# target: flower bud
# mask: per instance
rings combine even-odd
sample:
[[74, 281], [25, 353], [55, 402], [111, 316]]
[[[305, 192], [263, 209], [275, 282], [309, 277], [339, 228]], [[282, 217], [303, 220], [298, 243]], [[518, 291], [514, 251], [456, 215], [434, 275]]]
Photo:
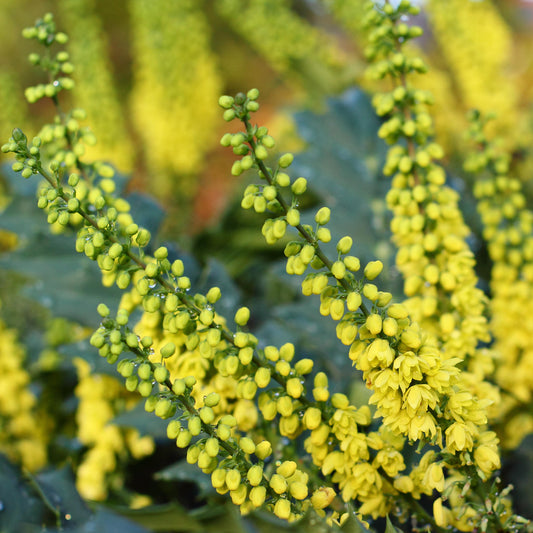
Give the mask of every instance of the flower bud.
[[337, 249], [339, 253], [344, 254], [348, 253], [350, 250], [352, 246], [353, 242], [352, 238], [348, 236], [345, 236], [338, 241], [337, 245]]
[[239, 471], [235, 469], [231, 469], [226, 472], [225, 482], [229, 490], [237, 490], [241, 482], [241, 475]]
[[286, 216], [288, 224], [294, 227], [299, 225], [300, 223], [300, 214], [299, 210], [295, 208], [290, 208], [292, 209], [289, 209]]
[[195, 415], [188, 420], [188, 429], [192, 436], [196, 436], [196, 435], [200, 434], [202, 428], [201, 421], [200, 417]]
[[316, 429], [320, 425], [322, 418], [321, 411], [317, 408], [313, 407], [309, 407], [306, 411], [303, 418], [303, 423], [307, 429], [311, 430]]
[[251, 490], [249, 494], [249, 498], [254, 507], [258, 508], [262, 506], [266, 498], [266, 488], [263, 486], [254, 486]]
[[250, 483], [251, 486], [254, 487], [258, 486], [261, 482], [263, 478], [263, 469], [262, 467], [258, 465], [254, 465], [249, 469], [247, 474], [247, 478]]
[[181, 429], [181, 424], [179, 420], [173, 420], [168, 424], [167, 429], [167, 437], [170, 439], [176, 439]]
[[219, 443], [217, 439], [212, 437], [208, 439], [207, 440], [205, 444], [205, 450], [208, 456], [212, 458], [216, 457], [218, 455], [219, 451]]
[[260, 442], [260, 443], [256, 445], [255, 454], [260, 460], [264, 460], [269, 456], [271, 455], [272, 451], [272, 446], [270, 442], [265, 440]]
[[281, 168], [285, 168], [289, 167], [292, 163], [294, 159], [294, 157], [292, 153], [287, 153], [280, 157], [278, 163]]
[[291, 507], [290, 502], [286, 499], [281, 498], [277, 501], [274, 507], [274, 514], [278, 517], [285, 520], [289, 520], [291, 513]]
[[291, 187], [292, 192], [296, 195], [300, 195], [305, 193], [307, 189], [307, 180], [302, 177], [298, 177], [294, 182]]
[[315, 217], [315, 221], [320, 225], [324, 225], [328, 223], [329, 222], [331, 213], [329, 208], [327, 207], [323, 207], [316, 213]]
[[190, 443], [192, 438], [192, 434], [189, 431], [182, 429], [178, 435], [176, 440], [176, 444], [178, 448], [183, 448], [187, 447]]
[[250, 316], [250, 311], [248, 307], [242, 307], [240, 308], [239, 308], [235, 315], [234, 319], [236, 324], [240, 326], [244, 326], [248, 323]]
[[316, 490], [311, 497], [311, 503], [314, 508], [318, 510], [323, 509], [330, 505], [335, 497], [335, 492], [332, 488], [328, 487], [322, 487]]
[[269, 368], [261, 367], [257, 369], [255, 374], [254, 379], [256, 383], [259, 388], [264, 388], [268, 386], [270, 382], [271, 378], [271, 372]]
[[256, 446], [255, 445], [252, 439], [248, 437], [242, 437], [239, 442], [239, 446], [245, 454], [253, 454], [255, 451]]
[[294, 366], [295, 371], [300, 375], [304, 375], [309, 374], [312, 370], [314, 365], [314, 361], [313, 360], [308, 358], [304, 358], [296, 362]]
[[273, 474], [270, 480], [269, 484], [272, 489], [279, 495], [283, 494], [287, 491], [288, 487], [287, 480], [281, 475], [277, 474]]
[[370, 261], [366, 266], [364, 270], [364, 274], [365, 276], [368, 280], [372, 280], [374, 279], [382, 272], [383, 268], [383, 263], [380, 261]]

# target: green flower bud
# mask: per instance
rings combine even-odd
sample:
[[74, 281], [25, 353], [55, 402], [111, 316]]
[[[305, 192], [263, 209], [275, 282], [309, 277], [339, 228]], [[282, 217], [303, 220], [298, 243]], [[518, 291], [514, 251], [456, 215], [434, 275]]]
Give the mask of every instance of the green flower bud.
[[236, 112], [232, 109], [227, 109], [223, 114], [223, 119], [228, 122], [233, 120], [236, 116]]
[[155, 410], [155, 415], [159, 417], [164, 419], [169, 417], [173, 409], [172, 403], [169, 399], [165, 398], [159, 400], [156, 405]]
[[220, 144], [224, 147], [228, 147], [231, 145], [232, 135], [231, 133], [227, 133], [223, 135], [220, 141]]
[[215, 416], [214, 412], [212, 408], [207, 406], [203, 406], [199, 411], [199, 414], [202, 421], [206, 424], [212, 424], [215, 418]]
[[151, 381], [141, 381], [138, 386], [137, 390], [141, 396], [146, 397], [150, 396], [152, 392], [153, 388]]
[[259, 96], [259, 90], [256, 88], [251, 88], [247, 93], [247, 95], [246, 95], [249, 100], [257, 100], [257, 99]]
[[207, 395], [204, 399], [204, 404], [208, 407], [213, 407], [217, 405], [220, 401], [220, 397], [218, 393], [214, 392], [212, 392]]
[[285, 168], [289, 167], [292, 163], [294, 159], [294, 157], [292, 153], [287, 153], [280, 157], [278, 163], [281, 168]]
[[275, 179], [276, 183], [281, 187], [288, 187], [290, 184], [290, 176], [287, 174], [283, 172], [278, 172]]
[[176, 439], [181, 429], [181, 424], [179, 420], [173, 420], [168, 424], [167, 429], [167, 437], [170, 439]]
[[181, 428], [181, 430], [177, 437], [176, 441], [176, 445], [180, 448], [184, 448], [188, 446], [190, 443], [192, 438], [192, 434], [188, 431]]
[[164, 383], [169, 377], [169, 373], [168, 369], [163, 366], [157, 366], [154, 370], [154, 376], [155, 380], [159, 383]]
[[246, 104], [246, 110], [251, 112], [255, 112], [260, 108], [259, 103], [255, 102], [256, 101], [251, 101]]
[[21, 176], [26, 179], [30, 178], [33, 174], [33, 170], [31, 168], [27, 167], [23, 169], [21, 173]]
[[212, 437], [208, 439], [207, 440], [205, 444], [205, 451], [209, 457], [213, 458], [217, 456], [219, 452], [220, 446], [218, 440]]
[[133, 375], [127, 378], [125, 384], [125, 388], [130, 392], [132, 392], [136, 390], [138, 386], [139, 382], [138, 377]]
[[191, 434], [192, 435], [194, 436], [199, 435], [202, 429], [201, 420], [199, 416], [194, 415], [189, 419], [188, 424], [188, 429]]
[[97, 311], [100, 316], [104, 318], [108, 316], [109, 316], [110, 312], [109, 308], [104, 304], [103, 303], [99, 303], [97, 307]]
[[110, 247], [108, 251], [108, 255], [113, 259], [115, 259], [119, 257], [122, 253], [123, 249], [122, 245], [118, 243], [113, 243]]
[[116, 282], [117, 286], [121, 289], [124, 290], [129, 286], [131, 279], [131, 275], [127, 272], [120, 272], [117, 277]]
[[154, 412], [158, 401], [159, 401], [158, 397], [154, 396], [150, 396], [146, 398], [144, 406], [145, 411], [150, 413]]
[[276, 146], [276, 140], [275, 142], [274, 138], [269, 135], [264, 135], [261, 139], [262, 144], [268, 148], [274, 148], [275, 144]]
[[300, 195], [305, 193], [307, 189], [307, 181], [304, 177], [300, 177], [295, 180], [291, 187], [292, 192], [296, 195]]
[[234, 102], [234, 98], [230, 96], [224, 95], [220, 97], [218, 102], [220, 107], [224, 108], [225, 109], [229, 109], [233, 106]]
[[254, 152], [257, 159], [261, 160], [265, 160], [268, 156], [268, 154], [267, 150], [264, 146], [260, 145], [256, 146], [256, 147]]
[[219, 424], [217, 428], [217, 435], [219, 439], [225, 442], [226, 441], [231, 437], [231, 428], [228, 426], [224, 424]]
[[151, 366], [149, 363], [143, 363], [138, 367], [137, 371], [138, 375], [141, 380], [148, 380], [150, 379], [152, 375]]
[[146, 246], [149, 242], [151, 236], [149, 231], [143, 228], [141, 228], [136, 236], [136, 241], [139, 246], [142, 247]]

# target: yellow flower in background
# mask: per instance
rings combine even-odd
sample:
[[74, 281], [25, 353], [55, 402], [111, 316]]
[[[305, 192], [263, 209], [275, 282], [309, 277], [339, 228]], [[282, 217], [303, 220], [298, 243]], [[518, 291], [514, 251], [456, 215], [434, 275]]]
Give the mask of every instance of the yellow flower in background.
[[204, 2], [199, 0], [131, 0], [129, 3], [132, 29], [134, 89], [131, 98], [132, 121], [143, 144], [144, 154], [150, 173], [148, 189], [159, 198], [165, 199], [170, 195], [184, 206], [195, 193], [197, 188], [196, 177], [203, 168], [205, 155], [211, 145], [218, 116], [217, 101], [221, 86], [221, 82], [215, 58], [211, 51], [210, 32], [204, 12]]
[[10, 459], [33, 472], [45, 466], [47, 459], [46, 419], [44, 414], [38, 412], [37, 398], [29, 389], [31, 378], [24, 366], [26, 358], [24, 348], [18, 343], [16, 332], [7, 328], [4, 323], [0, 321], [0, 424], [2, 428], [0, 435], [0, 451], [6, 454]]

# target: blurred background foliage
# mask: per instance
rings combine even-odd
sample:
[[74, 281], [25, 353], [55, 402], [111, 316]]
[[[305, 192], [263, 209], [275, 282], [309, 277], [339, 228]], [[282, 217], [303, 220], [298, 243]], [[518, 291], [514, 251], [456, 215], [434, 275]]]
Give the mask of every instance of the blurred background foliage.
[[[363, 73], [362, 29], [360, 25], [363, 0], [134, 0], [115, 2], [96, 0], [0, 0], [0, 42], [4, 51], [0, 79], [0, 136], [7, 139], [14, 123], [33, 133], [52, 111], [46, 104], [28, 107], [22, 98], [23, 88], [35, 81], [36, 74], [26, 60], [31, 45], [21, 40], [17, 30], [46, 11], [52, 11], [71, 36], [68, 48], [76, 68], [74, 77], [77, 82], [72, 104], [86, 109], [89, 123], [100, 141], [87, 156], [111, 160], [120, 170], [133, 175], [132, 186], [155, 195], [170, 211], [168, 230], [188, 237], [219, 221], [237, 184], [226, 172], [229, 156], [217, 146], [225, 125], [218, 119], [217, 98], [221, 92], [233, 93], [256, 85], [262, 92], [262, 108], [257, 120], [268, 125], [286, 150], [302, 145], [295, 135], [290, 109], [324, 110], [325, 97], [338, 94], [354, 85], [371, 88]], [[473, 106], [497, 114], [493, 129], [504, 135], [518, 160], [529, 165], [533, 61], [531, 53], [533, 7], [530, 2], [511, 1], [425, 0], [420, 22], [427, 30], [420, 46], [432, 69], [422, 82], [435, 96], [436, 127], [441, 140], [460, 155], [465, 111]]]
[[[240, 209], [240, 192], [247, 179], [230, 176], [232, 157], [217, 141], [229, 126], [220, 119], [218, 95], [259, 87], [262, 107], [255, 117], [277, 140], [278, 149], [297, 152], [293, 169], [310, 180], [302, 206], [334, 205], [336, 216], [330, 228], [338, 235], [354, 235], [361, 260], [381, 259], [387, 264], [386, 289], [397, 294], [399, 281], [388, 231], [389, 221], [384, 202], [387, 183], [380, 175], [386, 148], [377, 137], [379, 122], [364, 91], [376, 89], [365, 77], [361, 16], [363, 0], [133, 0], [117, 2], [93, 0], [0, 0], [0, 41], [3, 51], [0, 72], [0, 137], [6, 141], [15, 125], [33, 135], [54, 113], [44, 100], [30, 107], [23, 98], [24, 87], [42, 81], [26, 60], [32, 45], [20, 38], [20, 30], [49, 10], [71, 37], [68, 44], [77, 84], [70, 101], [61, 105], [83, 107], [99, 142], [86, 157], [110, 161], [122, 174], [117, 180], [132, 207], [133, 216], [184, 261], [196, 292], [217, 284], [224, 295], [220, 309], [229, 317], [240, 304], [252, 308], [252, 332], [266, 344], [294, 343], [299, 353], [314, 357], [317, 370], [326, 370], [335, 390], [348, 392], [355, 405], [365, 401], [366, 387], [357, 379], [330, 322], [319, 315], [309, 302], [302, 302], [296, 282], [285, 274], [280, 255], [284, 245], [268, 248], [260, 234], [258, 217]], [[49, 234], [35, 205], [35, 184], [21, 182], [6, 165], [1, 169], [0, 266], [0, 364], [11, 353], [11, 390], [25, 390], [23, 415], [14, 416], [17, 407], [0, 401], [0, 419], [4, 436], [0, 438], [0, 450], [26, 470], [0, 459], [0, 500], [13, 512], [0, 514], [0, 531], [26, 520], [26, 531], [54, 531], [67, 520], [71, 531], [239, 531], [320, 530], [320, 525], [305, 522], [290, 526], [259, 513], [243, 521], [212, 489], [205, 476], [185, 462], [183, 455], [165, 436], [164, 428], [118, 386], [118, 374], [89, 348], [87, 336], [98, 320], [94, 311], [99, 301], [117, 305], [120, 292], [101, 287], [98, 268], [75, 253], [69, 236]], [[431, 69], [420, 81], [435, 97], [434, 112], [438, 137], [451, 155], [447, 163], [453, 186], [461, 191], [463, 211], [474, 232], [472, 242], [483, 280], [487, 282], [489, 267], [468, 182], [458, 178], [464, 153], [465, 112], [472, 106], [497, 113], [491, 126], [513, 154], [513, 172], [522, 179], [531, 204], [533, 189], [532, 127], [533, 75], [533, 4], [519, 1], [426, 0], [419, 22], [427, 31], [419, 46]], [[525, 468], [533, 469], [530, 436], [505, 465], [508, 479], [519, 485]], [[522, 487], [516, 511], [530, 514], [531, 488]], [[97, 470], [104, 480], [81, 480], [96, 460], [108, 466]], [[107, 415], [91, 419], [90, 402]], [[88, 500], [107, 501], [107, 507], [88, 505], [78, 494]], [[360, 524], [346, 524], [344, 531], [365, 531]], [[34, 475], [45, 464], [59, 467]], [[27, 431], [38, 420], [39, 433]], [[108, 446], [110, 439], [121, 443], [116, 449]], [[84, 491], [96, 485], [105, 492]], [[21, 447], [7, 438], [14, 433]]]

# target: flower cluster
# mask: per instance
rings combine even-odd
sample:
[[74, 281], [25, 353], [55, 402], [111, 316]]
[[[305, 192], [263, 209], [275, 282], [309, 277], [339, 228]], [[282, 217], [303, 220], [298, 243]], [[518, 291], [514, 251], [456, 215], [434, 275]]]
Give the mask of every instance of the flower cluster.
[[151, 454], [154, 449], [154, 440], [148, 436], [141, 437], [137, 431], [131, 429], [123, 430], [110, 422], [116, 416], [118, 409], [129, 408], [137, 402], [137, 397], [126, 392], [118, 380], [110, 376], [91, 373], [90, 364], [79, 358], [74, 361], [77, 368], [79, 381], [75, 391], [79, 404], [76, 414], [77, 438], [87, 449], [76, 471], [76, 486], [82, 496], [90, 500], [102, 501], [107, 498], [109, 487], [119, 491], [123, 483], [123, 478], [117, 466], [121, 459], [126, 459], [130, 454], [134, 458], [138, 459]]
[[[253, 0], [245, 2], [241, 0], [222, 0], [216, 3], [217, 10], [237, 32], [248, 40], [251, 44], [268, 62], [277, 71], [290, 74], [296, 71], [296, 75], [303, 78], [304, 83], [309, 76], [313, 82], [319, 86], [335, 84], [332, 88], [346, 85], [341, 75], [345, 69], [346, 60], [340, 50], [326, 34], [313, 27], [295, 13], [284, 0]], [[337, 81], [341, 77], [341, 84]]]
[[209, 48], [209, 33], [203, 9], [203, 2], [188, 0], [177, 2], [170, 0], [159, 1], [155, 10], [153, 2], [145, 0], [133, 0], [130, 5], [133, 39], [134, 74], [135, 86], [132, 96], [132, 119], [138, 134], [144, 143], [146, 161], [152, 173], [149, 189], [160, 198], [166, 198], [170, 195], [185, 208], [196, 191], [196, 182], [194, 178], [201, 169], [206, 147], [209, 143], [216, 118], [216, 98], [219, 93], [221, 84], [215, 61]]
[[[128, 138], [126, 126], [122, 113], [106, 51], [107, 45], [103, 37], [101, 26], [95, 12], [94, 2], [86, 0], [77, 0], [76, 2], [62, 1], [58, 3], [59, 14], [65, 25], [73, 30], [68, 43], [69, 59], [77, 66], [73, 76], [76, 82], [77, 90], [73, 93], [74, 105], [85, 110], [92, 129], [99, 142], [95, 145], [88, 148], [86, 156], [87, 160], [112, 160], [121, 171], [131, 171], [133, 156], [131, 143]], [[67, 57], [64, 51], [61, 57]]]
[[47, 458], [46, 419], [39, 422], [38, 406], [35, 396], [29, 388], [30, 376], [24, 366], [26, 353], [18, 342], [14, 331], [7, 328], [4, 323], [0, 322], [0, 451], [32, 472], [41, 468], [46, 464]]
[[506, 68], [509, 59], [513, 54], [510, 28], [494, 2], [487, 0], [480, 2], [465, 2], [454, 0], [445, 3], [438, 0], [427, 1], [426, 11], [430, 20], [433, 34], [453, 76], [453, 81], [459, 88], [463, 109], [475, 108], [487, 112], [497, 112], [498, 118], [493, 125], [510, 139], [517, 140], [519, 135], [523, 135], [523, 127], [516, 127], [521, 120], [517, 113], [518, 93], [514, 80]]
[[[328, 225], [335, 212], [323, 206], [309, 217], [299, 209], [308, 180], [289, 175], [294, 156], [286, 152], [272, 164], [269, 152], [276, 144], [266, 127], [252, 124], [252, 114], [259, 109], [258, 89], [219, 98], [225, 121], [240, 120], [243, 130], [223, 135], [221, 142], [238, 156], [230, 171], [237, 176], [253, 168], [261, 180], [246, 187], [241, 206], [267, 216], [261, 231], [268, 244], [278, 243], [291, 230], [296, 236], [285, 245], [286, 273], [302, 277], [302, 294], [319, 296], [321, 313], [337, 322], [337, 334], [371, 392], [370, 405], [353, 406], [346, 395], [331, 391], [327, 374], [314, 371], [312, 359], [297, 357], [294, 345], [266, 346], [249, 330], [250, 310], [242, 306], [233, 317], [235, 329], [217, 311], [221, 290], [213, 286], [205, 294], [195, 292], [182, 260], [162, 245], [149, 254], [150, 233], [133, 221], [127, 202], [116, 196], [112, 168], [83, 160], [83, 142], [92, 135], [78, 124], [81, 113], [62, 114], [30, 142], [18, 128], [1, 151], [15, 153], [14, 169], [27, 178], [36, 173], [44, 178], [37, 204], [47, 212], [48, 223], [76, 227], [76, 250], [99, 264], [105, 283], [126, 291], [116, 312], [100, 303], [101, 323], [89, 342], [123, 376], [126, 390], [144, 397], [144, 409], [167, 421], [167, 436], [186, 451], [187, 461], [211, 476], [212, 486], [221, 494], [228, 494], [243, 514], [262, 507], [291, 522], [311, 510], [341, 525], [348, 518], [353, 502], [358, 517], [383, 517], [392, 511], [415, 528], [429, 527], [438, 532], [449, 526], [462, 530], [517, 530], [522, 521], [508, 510], [507, 491], [499, 491], [494, 475], [500, 464], [497, 436], [487, 429], [487, 409], [493, 389], [482, 380], [492, 372], [490, 354], [478, 348], [479, 343], [489, 340], [485, 312], [486, 300], [476, 285], [472, 254], [465, 240], [469, 232], [458, 209], [456, 192], [445, 184], [444, 170], [436, 163], [443, 150], [431, 140], [430, 96], [410, 85], [411, 74], [425, 72], [423, 61], [404, 54], [403, 44], [421, 34], [421, 29], [406, 22], [418, 10], [405, 0], [394, 7], [387, 2], [369, 6], [366, 22], [370, 29], [368, 54], [376, 78], [392, 77], [393, 89], [375, 96], [376, 112], [385, 119], [379, 134], [391, 145], [384, 173], [393, 177], [387, 200], [394, 216], [392, 226], [407, 301], [394, 303], [392, 294], [379, 288], [380, 260], [362, 264], [350, 235], [334, 238]], [[80, 441], [92, 447], [78, 473], [79, 487], [99, 488], [88, 496], [102, 498], [106, 473], [110, 473], [126, 442], [132, 451], [151, 452], [151, 441], [117, 437], [117, 428], [108, 423], [114, 407], [108, 394], [118, 385], [90, 374], [80, 363]], [[24, 33], [48, 45], [59, 40], [51, 15]], [[55, 83], [63, 64], [58, 52], [54, 59], [38, 60]], [[294, 441], [301, 436], [307, 454], [296, 462]], [[433, 504], [432, 515], [418, 502], [424, 494]], [[35, 88], [26, 95], [31, 99], [41, 96], [41, 89]], [[337, 245], [332, 256], [324, 250], [331, 241]], [[86, 477], [96, 473], [98, 480], [85, 484]], [[56, 106], [58, 93], [48, 90]], [[99, 469], [83, 466], [99, 461]]]
[[[474, 111], [471, 116], [470, 136], [477, 148], [465, 162], [465, 170], [478, 175], [473, 191], [478, 201], [478, 209], [483, 225], [483, 236], [487, 243], [489, 253], [493, 263], [491, 275], [491, 330], [494, 337], [494, 351], [499, 355], [495, 378], [503, 394], [503, 400], [498, 406], [497, 416], [502, 429], [503, 444], [507, 447], [516, 447], [533, 428], [533, 419], [527, 407], [532, 398], [533, 390], [532, 369], [533, 361], [533, 347], [532, 340], [533, 326], [528, 313], [533, 301], [533, 214], [526, 206], [526, 200], [520, 180], [512, 176], [509, 156], [486, 138], [484, 130], [487, 120]], [[520, 328], [512, 327], [518, 323], [522, 324]]]

